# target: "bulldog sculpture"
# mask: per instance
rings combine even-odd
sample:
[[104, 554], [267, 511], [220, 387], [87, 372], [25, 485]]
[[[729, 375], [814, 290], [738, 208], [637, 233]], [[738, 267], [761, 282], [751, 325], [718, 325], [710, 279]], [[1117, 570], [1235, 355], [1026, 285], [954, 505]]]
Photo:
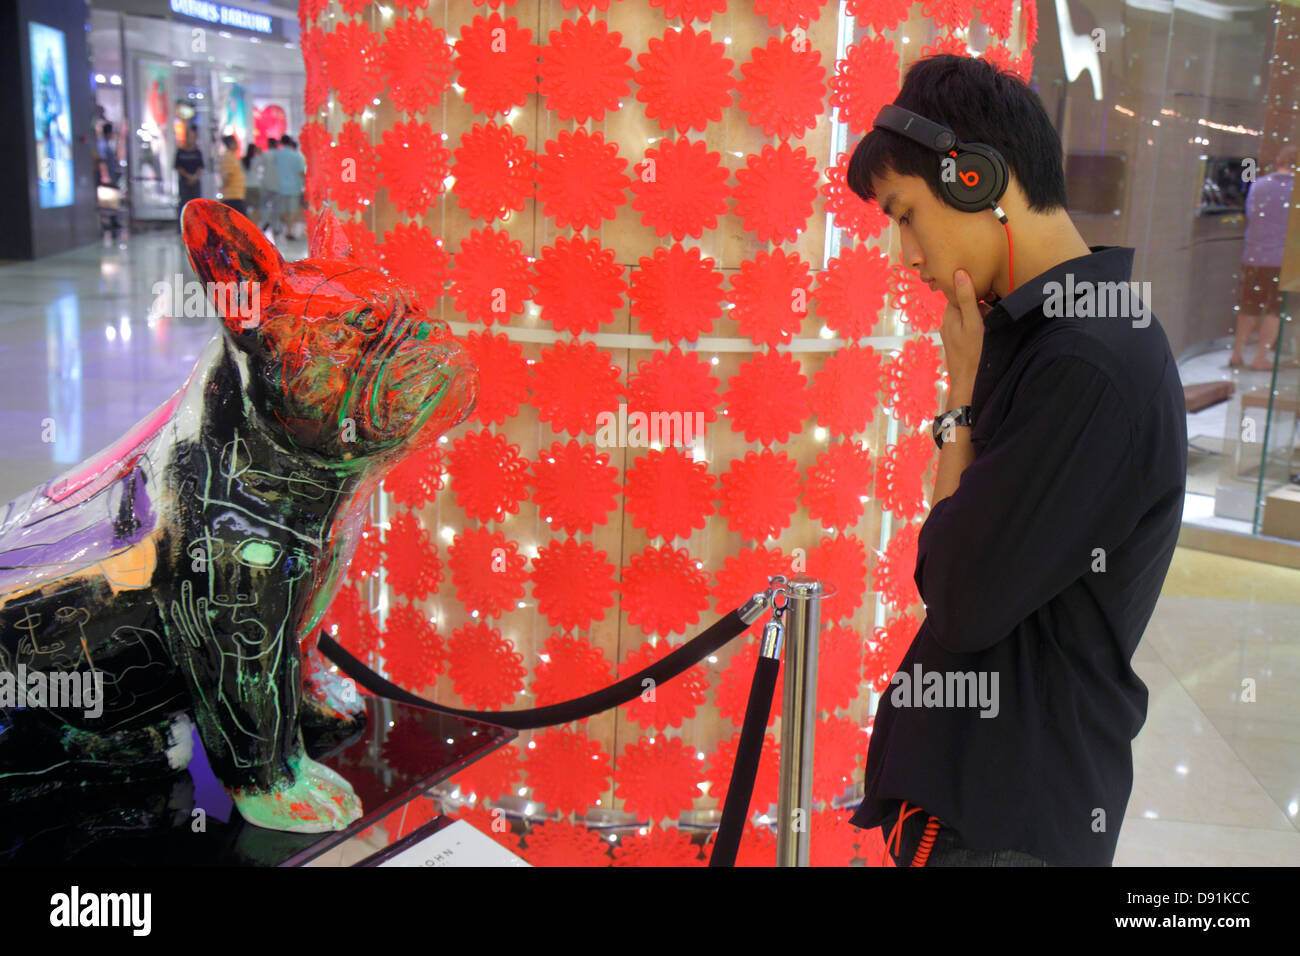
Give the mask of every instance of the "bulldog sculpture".
[[310, 258], [288, 264], [251, 221], [221, 203], [199, 199], [187, 203], [181, 219], [187, 254], [223, 322], [183, 387], [112, 446], [81, 466], [11, 502], [0, 514], [0, 679], [0, 743], [0, 804], [37, 798], [59, 787], [83, 787], [162, 777], [188, 765], [194, 724], [214, 771], [246, 821], [272, 829], [313, 832], [344, 828], [361, 816], [360, 802], [346, 780], [306, 755], [301, 732], [304, 719], [350, 721], [362, 710], [304, 695], [299, 640], [315, 631], [352, 557], [370, 496], [400, 457], [424, 446], [470, 415], [478, 394], [478, 372], [444, 322], [431, 318], [400, 283], [353, 260], [342, 232], [328, 213], [315, 231]]

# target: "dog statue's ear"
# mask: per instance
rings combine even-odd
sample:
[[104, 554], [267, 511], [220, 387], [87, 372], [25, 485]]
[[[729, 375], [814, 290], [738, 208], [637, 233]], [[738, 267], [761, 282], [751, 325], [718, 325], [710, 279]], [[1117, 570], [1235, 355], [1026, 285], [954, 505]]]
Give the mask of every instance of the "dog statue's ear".
[[206, 199], [195, 199], [186, 203], [181, 215], [182, 231], [190, 263], [202, 281], [206, 283], [213, 303], [231, 331], [236, 333], [258, 327], [261, 320], [260, 303], [268, 300], [272, 286], [285, 268], [285, 261], [276, 248], [252, 221], [226, 204]]
[[349, 240], [344, 230], [331, 210], [326, 209], [320, 215], [309, 244], [309, 254], [311, 258], [318, 259], [338, 260], [345, 259], [355, 261]]

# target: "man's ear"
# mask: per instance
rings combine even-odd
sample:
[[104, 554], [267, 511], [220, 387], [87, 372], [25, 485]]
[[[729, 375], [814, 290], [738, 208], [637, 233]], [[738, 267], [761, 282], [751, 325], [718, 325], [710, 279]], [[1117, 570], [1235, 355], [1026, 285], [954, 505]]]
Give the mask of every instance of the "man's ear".
[[355, 261], [347, 235], [331, 210], [326, 209], [320, 215], [309, 244], [309, 254], [311, 258], [335, 260], [346, 259]]
[[185, 204], [181, 218], [183, 235], [190, 263], [202, 281], [208, 283], [213, 302], [231, 331], [236, 333], [256, 327], [261, 322], [259, 303], [268, 300], [272, 286], [285, 268], [285, 261], [275, 247], [253, 222], [227, 205], [207, 199], [194, 199]]

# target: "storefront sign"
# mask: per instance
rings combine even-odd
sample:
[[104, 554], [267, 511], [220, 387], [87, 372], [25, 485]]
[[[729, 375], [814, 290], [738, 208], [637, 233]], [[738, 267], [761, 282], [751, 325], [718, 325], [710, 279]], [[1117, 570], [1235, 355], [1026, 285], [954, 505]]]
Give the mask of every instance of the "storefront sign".
[[170, 0], [171, 11], [175, 14], [210, 23], [269, 35], [275, 33], [275, 18], [266, 14], [258, 13], [236, 7], [228, 6], [203, 0]]

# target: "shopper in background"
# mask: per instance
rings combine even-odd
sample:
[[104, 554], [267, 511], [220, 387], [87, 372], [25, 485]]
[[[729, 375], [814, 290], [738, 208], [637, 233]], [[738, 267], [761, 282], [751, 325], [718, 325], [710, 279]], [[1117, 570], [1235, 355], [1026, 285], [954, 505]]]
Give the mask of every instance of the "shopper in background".
[[255, 167], [254, 159], [263, 151], [254, 143], [249, 143], [241, 162], [245, 175], [245, 213], [250, 219], [257, 220], [261, 204], [259, 171]]
[[178, 229], [180, 225], [180, 215], [186, 203], [201, 196], [201, 184], [200, 173], [205, 167], [204, 160], [201, 151], [194, 145], [195, 133], [192, 127], [185, 127], [185, 139], [177, 150], [174, 164], [178, 174], [179, 197], [177, 215]]
[[96, 147], [97, 187], [97, 202], [105, 240], [115, 242], [119, 239], [121, 231], [120, 213], [121, 207], [121, 168], [117, 152], [117, 146], [112, 123], [104, 121]]
[[295, 147], [297, 143], [286, 133], [280, 140], [280, 149], [275, 153], [280, 223], [287, 238], [294, 238], [294, 228], [301, 218], [305, 180], [305, 160]]
[[260, 208], [249, 211], [267, 237], [272, 237], [276, 218], [278, 202], [278, 179], [275, 155], [278, 151], [279, 141], [273, 137], [267, 137], [267, 149], [259, 153], [253, 161], [254, 176], [258, 182]]
[[226, 135], [221, 139], [224, 147], [220, 161], [222, 201], [241, 214], [246, 213], [245, 200], [245, 182], [244, 171], [239, 159], [237, 138], [232, 135]]

